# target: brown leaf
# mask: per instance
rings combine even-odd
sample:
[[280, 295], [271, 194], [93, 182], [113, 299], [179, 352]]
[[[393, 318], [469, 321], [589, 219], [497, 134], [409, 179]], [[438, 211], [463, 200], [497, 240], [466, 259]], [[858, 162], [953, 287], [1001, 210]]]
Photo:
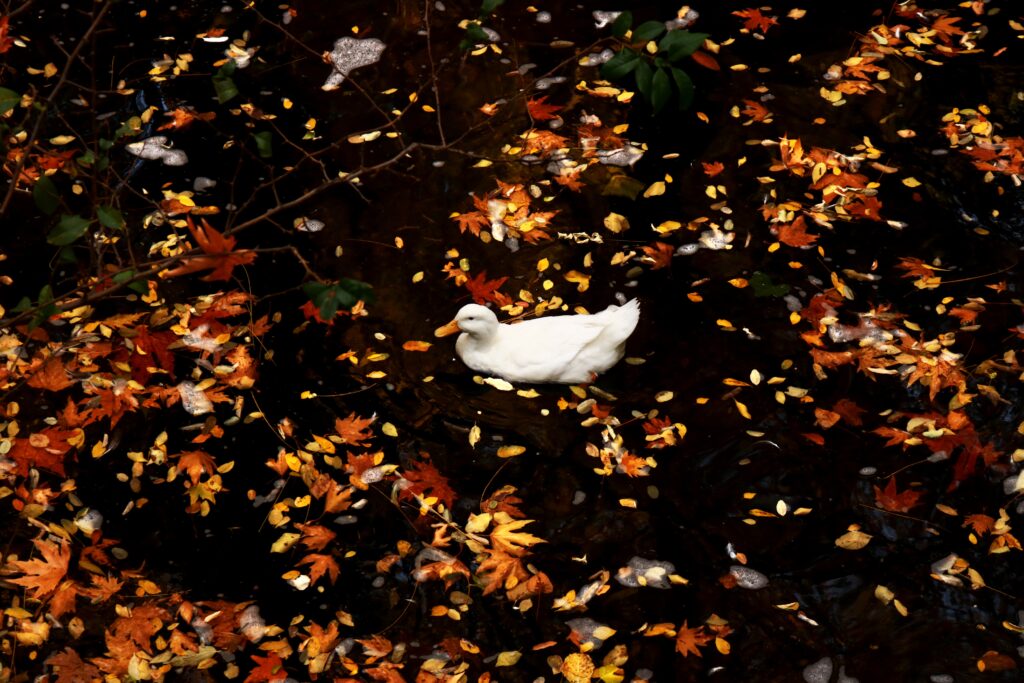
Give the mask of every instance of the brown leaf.
[[340, 574], [340, 569], [337, 563], [332, 556], [323, 554], [312, 553], [307, 555], [299, 561], [300, 565], [305, 564], [310, 565], [310, 577], [311, 583], [314, 583], [326, 574], [328, 575], [332, 584], [336, 582]]
[[337, 418], [335, 421], [335, 431], [342, 438], [342, 442], [349, 445], [358, 446], [367, 446], [373, 435], [369, 428], [375, 420], [375, 417], [365, 418], [358, 417], [353, 411], [347, 418]]

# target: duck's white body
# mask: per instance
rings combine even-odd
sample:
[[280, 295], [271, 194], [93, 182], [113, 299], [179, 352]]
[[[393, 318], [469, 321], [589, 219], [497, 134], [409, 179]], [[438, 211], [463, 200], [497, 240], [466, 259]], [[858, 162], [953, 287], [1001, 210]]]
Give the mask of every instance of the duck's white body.
[[461, 329], [455, 351], [466, 365], [479, 372], [520, 383], [586, 383], [615, 365], [623, 356], [625, 343], [636, 327], [639, 319], [639, 301], [634, 299], [622, 306], [611, 306], [597, 314], [549, 316], [513, 324], [500, 324], [491, 309], [474, 304], [464, 306], [452, 322], [437, 330], [438, 337]]

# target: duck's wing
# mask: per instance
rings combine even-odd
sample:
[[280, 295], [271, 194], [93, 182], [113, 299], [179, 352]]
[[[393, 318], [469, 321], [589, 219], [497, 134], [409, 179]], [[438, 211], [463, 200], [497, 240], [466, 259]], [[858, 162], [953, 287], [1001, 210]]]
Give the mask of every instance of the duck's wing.
[[585, 350], [607, 332], [609, 322], [594, 314], [543, 318], [507, 327], [503, 334], [502, 344], [505, 355], [522, 373], [544, 378], [535, 381], [558, 381], [561, 376]]

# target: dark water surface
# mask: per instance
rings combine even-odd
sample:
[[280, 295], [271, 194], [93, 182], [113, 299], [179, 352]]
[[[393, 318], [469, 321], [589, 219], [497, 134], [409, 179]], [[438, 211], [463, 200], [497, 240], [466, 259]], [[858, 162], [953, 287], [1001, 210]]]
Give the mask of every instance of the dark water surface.
[[[642, 101], [628, 107], [579, 95], [573, 85], [596, 76], [571, 60], [574, 52], [608, 34], [593, 27], [591, 3], [537, 3], [554, 21], [540, 25], [522, 3], [505, 3], [490, 22], [502, 36], [503, 57], [464, 57], [451, 48], [462, 35], [455, 23], [475, 13], [456, 1], [432, 10], [444, 128], [449, 141], [480, 120], [477, 107], [515, 92], [507, 73], [528, 62], [538, 64], [521, 83], [560, 65], [568, 80], [544, 92], [570, 125], [586, 110], [610, 124], [629, 123], [628, 139], [648, 144], [647, 156], [628, 174], [647, 184], [673, 175], [665, 196], [634, 201], [589, 189], [557, 197], [559, 230], [604, 233], [604, 243], [580, 245], [557, 239], [512, 250], [462, 234], [448, 215], [473, 209], [468, 194], [491, 191], [495, 177], [520, 183], [542, 178], [542, 168], [502, 162], [476, 169], [479, 155], [494, 158], [524, 130], [525, 121], [498, 117], [449, 150], [417, 150], [359, 187], [334, 187], [292, 211], [239, 236], [244, 245], [273, 244], [285, 233], [321, 275], [368, 281], [376, 295], [368, 317], [294, 332], [303, 295], [291, 289], [304, 273], [287, 255], [263, 257], [248, 273], [259, 308], [287, 313], [265, 342], [275, 353], [262, 367], [254, 398], [272, 423], [284, 417], [315, 431], [352, 412], [394, 424], [398, 439], [380, 438], [387, 462], [405, 465], [425, 452], [459, 495], [452, 514], [462, 521], [497, 487], [515, 486], [535, 535], [547, 540], [530, 559], [555, 585], [527, 611], [459, 583], [474, 599], [459, 621], [430, 616], [430, 607], [447, 603], [442, 585], [412, 581], [412, 556], [389, 574], [378, 575], [374, 564], [401, 539], [429, 540], [432, 531], [414, 507], [392, 505], [389, 485], [371, 488], [353, 526], [334, 526], [342, 546], [353, 551], [336, 586], [299, 593], [280, 580], [290, 561], [266, 552], [276, 533], [245, 494], [269, 492], [276, 476], [262, 465], [278, 448], [270, 430], [250, 428], [224, 438], [237, 467], [209, 517], [185, 515], [182, 500], [150, 490], [151, 504], [120, 517], [132, 494], [110, 477], [107, 460], [81, 463], [79, 489], [109, 519], [106, 531], [153, 574], [191, 599], [257, 600], [267, 621], [284, 624], [298, 612], [323, 622], [341, 608], [355, 617], [355, 638], [377, 633], [407, 645], [406, 681], [444, 638], [468, 638], [480, 648], [470, 679], [489, 669], [499, 680], [556, 680], [545, 658], [573, 652], [566, 620], [587, 616], [618, 631], [593, 657], [598, 662], [612, 645], [627, 645], [626, 679], [651, 672], [656, 680], [801, 681], [805, 667], [825, 657], [858, 681], [1017, 680], [1017, 671], [979, 673], [977, 662], [987, 650], [1017, 656], [1020, 638], [1002, 623], [1020, 624], [1021, 552], [991, 555], [936, 505], [1019, 520], [1014, 501], [1002, 491], [1010, 456], [951, 489], [951, 461], [913, 465], [898, 482], [925, 492], [921, 504], [905, 515], [877, 509], [873, 487], [929, 452], [888, 447], [869, 429], [885, 424], [885, 411], [945, 412], [949, 394], [930, 404], [927, 389], [838, 367], [819, 380], [785, 301], [726, 283], [764, 272], [805, 306], [839, 269], [882, 274], [875, 282], [854, 282], [853, 312], [888, 303], [934, 335], [955, 328], [934, 309], [943, 296], [999, 300], [953, 348], [969, 368], [1019, 346], [1020, 247], [1024, 242], [1020, 190], [1005, 176], [989, 184], [941, 135], [941, 117], [953, 108], [989, 103], [1007, 135], [1021, 133], [1020, 42], [1006, 22], [1017, 9], [1003, 1], [978, 54], [946, 59], [941, 67], [890, 58], [892, 86], [834, 108], [818, 94], [828, 67], [854, 54], [856, 38], [889, 16], [889, 2], [807, 3], [805, 19], [783, 19], [790, 7], [771, 6], [781, 21], [760, 40], [738, 33], [740, 3], [693, 2], [701, 17], [694, 28], [723, 43], [720, 72], [688, 67], [699, 89], [693, 110], [652, 116]], [[653, 408], [688, 428], [679, 446], [645, 451], [659, 462], [649, 477], [598, 476], [585, 446], [600, 442], [601, 427], [557, 401], [578, 401], [565, 386], [544, 386], [530, 399], [475, 383], [449, 341], [432, 336], [470, 297], [441, 273], [446, 263], [461, 258], [491, 278], [508, 277], [503, 292], [544, 294], [540, 282], [551, 276], [568, 305], [600, 310], [621, 294], [642, 299], [642, 318], [626, 353], [644, 364], [621, 364], [599, 379], [629, 447], [644, 452], [643, 421]], [[302, 2], [287, 30], [306, 50], [238, 8], [227, 14], [204, 2], [152, 9], [174, 34], [194, 34], [212, 25], [251, 26], [261, 61], [236, 77], [264, 88], [251, 102], [279, 113], [282, 129], [313, 116], [326, 140], [380, 126], [380, 116], [353, 87], [321, 92], [328, 68], [314, 56], [355, 27], [389, 45], [381, 63], [356, 72], [356, 83], [387, 111], [430, 76], [419, 7], [410, 3]], [[923, 183], [915, 190], [884, 179], [884, 217], [907, 223], [902, 230], [867, 220], [814, 229], [825, 251], [766, 248], [774, 239], [760, 213], [776, 148], [747, 142], [784, 136], [847, 153], [866, 138], [885, 152], [879, 161]], [[227, 214], [227, 226], [243, 224], [272, 205], [270, 195], [233, 196], [264, 173], [255, 160], [239, 163], [209, 146], [218, 138], [198, 127], [175, 140], [194, 157], [188, 173], [227, 179], [210, 196], [244, 208]], [[685, 223], [703, 215], [735, 222], [733, 249], [675, 256], [665, 269], [610, 265], [613, 254], [663, 240], [676, 248], [700, 234], [683, 230], [661, 238], [647, 226], [672, 218]], [[614, 573], [634, 557], [671, 562], [689, 584], [665, 590], [619, 586], [591, 601], [585, 614], [554, 611], [550, 603], [604, 568]], [[980, 435], [1007, 454], [1020, 446], [1020, 384], [978, 376], [972, 383], [997, 383], [1006, 403], [979, 400], [968, 410]], [[670, 639], [639, 634], [646, 623], [701, 624], [713, 614], [730, 622], [729, 655], [705, 647], [702, 658], [676, 654]], [[892, 266], [902, 256], [941, 261], [961, 283], [935, 292], [917, 289]], [[849, 398], [865, 410], [865, 428], [836, 425], [820, 447], [803, 436], [818, 429], [812, 409]], [[122, 77], [140, 79], [160, 44], [133, 32], [110, 37], [120, 43]], [[397, 141], [341, 146], [325, 159], [332, 170], [377, 163], [402, 148]], [[931, 578], [931, 564], [952, 553], [968, 559], [992, 589], [951, 586]], [[400, 126], [409, 140], [440, 144], [435, 115], [413, 108]], [[535, 266], [540, 259], [581, 270], [588, 251], [593, 259], [586, 293]], [[730, 547], [769, 580], [759, 591], [732, 586]], [[729, 110], [766, 92], [774, 121], [744, 126]], [[854, 523], [874, 537], [861, 551], [841, 551], [834, 542]], [[121, 437], [146, 444], [168, 425], [130, 420]], [[131, 177], [130, 186], [157, 192], [165, 170], [148, 164]], [[387, 360], [355, 366], [334, 359], [348, 349], [389, 353]], [[309, 170], [278, 188], [285, 202], [317, 181]], [[729, 216], [712, 210], [707, 183], [728, 185]], [[671, 18], [678, 6], [634, 6], [637, 21]], [[296, 214], [323, 220], [323, 232], [300, 235], [289, 227]], [[748, 380], [752, 369], [785, 382], [733, 389], [724, 379]], [[777, 402], [775, 389], [809, 389], [815, 403]], [[600, 223], [612, 211], [628, 216], [632, 229], [612, 235]], [[488, 658], [511, 649], [525, 653], [516, 667], [496, 669]], [[908, 610], [906, 616], [875, 598], [878, 585], [889, 587]], [[496, 455], [503, 444], [524, 444], [527, 453], [508, 461]], [[709, 182], [700, 162], [723, 161], [728, 171]], [[401, 351], [407, 339], [436, 342], [427, 354]], [[189, 86], [175, 81], [163, 95], [185, 99]], [[1009, 289], [1001, 299], [984, 287], [1001, 279]], [[789, 514], [758, 517], [751, 510], [775, 511], [782, 500]], [[269, 3], [256, 3], [275, 22], [282, 12]], [[793, 183], [789, 196], [800, 200], [807, 182]], [[468, 439], [474, 424], [483, 436], [474, 449]], [[293, 98], [295, 109], [280, 112], [280, 97]], [[957, 2], [935, 3], [924, 9], [957, 9]], [[248, 123], [223, 117], [244, 136]]]

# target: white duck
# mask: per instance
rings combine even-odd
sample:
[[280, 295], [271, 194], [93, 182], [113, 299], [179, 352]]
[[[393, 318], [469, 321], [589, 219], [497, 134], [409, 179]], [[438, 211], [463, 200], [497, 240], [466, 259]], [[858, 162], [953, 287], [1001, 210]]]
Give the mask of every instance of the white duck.
[[626, 339], [632, 334], [639, 320], [639, 301], [634, 299], [622, 306], [613, 305], [596, 314], [565, 315], [549, 316], [512, 324], [500, 324], [494, 312], [484, 306], [472, 304], [462, 307], [452, 321], [436, 330], [434, 335], [441, 337], [462, 331], [456, 343], [456, 352], [465, 364], [474, 370], [514, 382], [533, 383], [585, 383], [612, 367], [623, 357]]

